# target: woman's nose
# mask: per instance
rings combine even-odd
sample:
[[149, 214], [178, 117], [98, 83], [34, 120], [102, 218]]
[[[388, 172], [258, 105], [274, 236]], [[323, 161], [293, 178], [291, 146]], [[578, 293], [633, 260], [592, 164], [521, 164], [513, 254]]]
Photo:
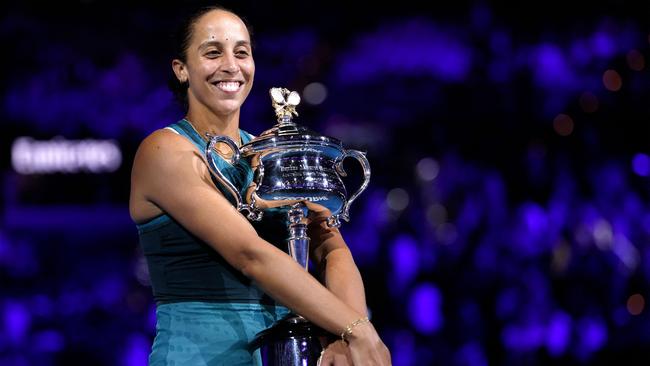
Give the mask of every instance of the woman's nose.
[[227, 53], [223, 58], [223, 62], [221, 66], [221, 69], [226, 72], [231, 73], [235, 73], [239, 71], [239, 66], [236, 58], [233, 54]]

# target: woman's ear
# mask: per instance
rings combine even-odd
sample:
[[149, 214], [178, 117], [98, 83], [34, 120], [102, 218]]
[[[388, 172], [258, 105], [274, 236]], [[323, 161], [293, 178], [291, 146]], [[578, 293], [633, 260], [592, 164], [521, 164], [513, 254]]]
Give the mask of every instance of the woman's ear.
[[188, 76], [186, 66], [183, 62], [175, 58], [172, 62], [172, 67], [173, 71], [176, 76], [177, 79], [182, 83], [187, 82], [189, 77]]

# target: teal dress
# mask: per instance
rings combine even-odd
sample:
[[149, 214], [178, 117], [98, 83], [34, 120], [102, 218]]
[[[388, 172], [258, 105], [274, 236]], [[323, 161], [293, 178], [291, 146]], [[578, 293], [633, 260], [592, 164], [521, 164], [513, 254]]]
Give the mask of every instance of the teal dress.
[[[156, 334], [149, 359], [149, 365], [155, 366], [248, 365], [262, 365], [259, 350], [251, 351], [248, 346], [257, 333], [269, 327], [289, 313], [287, 308], [278, 304], [261, 290], [255, 283], [231, 266], [211, 247], [188, 231], [169, 215], [164, 214], [137, 226], [141, 245], [148, 265], [154, 298], [156, 302]], [[279, 209], [265, 213], [263, 220], [253, 224], [259, 235], [286, 252], [287, 223], [285, 210]], [[220, 171], [242, 191], [253, 178], [253, 171], [243, 160], [234, 166], [222, 160], [217, 160]], [[206, 143], [185, 119], [167, 127], [192, 141], [203, 156]], [[243, 143], [250, 141], [253, 137], [245, 131], [239, 130]], [[215, 183], [223, 192], [227, 192], [216, 181]], [[223, 195], [231, 199], [227, 193]]]

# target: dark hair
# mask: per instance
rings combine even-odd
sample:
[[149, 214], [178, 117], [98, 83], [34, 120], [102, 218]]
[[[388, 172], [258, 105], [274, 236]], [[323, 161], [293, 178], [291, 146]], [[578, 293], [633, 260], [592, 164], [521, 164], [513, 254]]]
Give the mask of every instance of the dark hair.
[[[252, 46], [252, 29], [246, 20], [230, 9], [217, 5], [200, 8], [186, 16], [180, 21], [172, 35], [172, 59], [177, 59], [186, 62], [187, 50], [194, 32], [194, 26], [199, 19], [204, 15], [212, 11], [217, 10], [225, 11], [233, 14], [240, 18], [244, 24], [251, 38], [251, 48]], [[189, 107], [188, 102], [187, 92], [189, 85], [189, 81], [180, 82], [172, 70], [168, 83], [168, 87], [173, 94], [175, 99], [186, 111]]]

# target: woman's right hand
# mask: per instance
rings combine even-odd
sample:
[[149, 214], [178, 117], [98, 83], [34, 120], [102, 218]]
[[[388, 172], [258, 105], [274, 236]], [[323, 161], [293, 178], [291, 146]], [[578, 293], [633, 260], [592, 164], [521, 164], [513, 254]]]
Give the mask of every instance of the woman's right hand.
[[363, 366], [370, 365], [387, 366], [391, 365], [391, 356], [389, 350], [382, 341], [373, 326], [370, 322], [365, 322], [354, 327], [351, 334], [346, 337], [348, 341], [351, 356], [354, 366]]

